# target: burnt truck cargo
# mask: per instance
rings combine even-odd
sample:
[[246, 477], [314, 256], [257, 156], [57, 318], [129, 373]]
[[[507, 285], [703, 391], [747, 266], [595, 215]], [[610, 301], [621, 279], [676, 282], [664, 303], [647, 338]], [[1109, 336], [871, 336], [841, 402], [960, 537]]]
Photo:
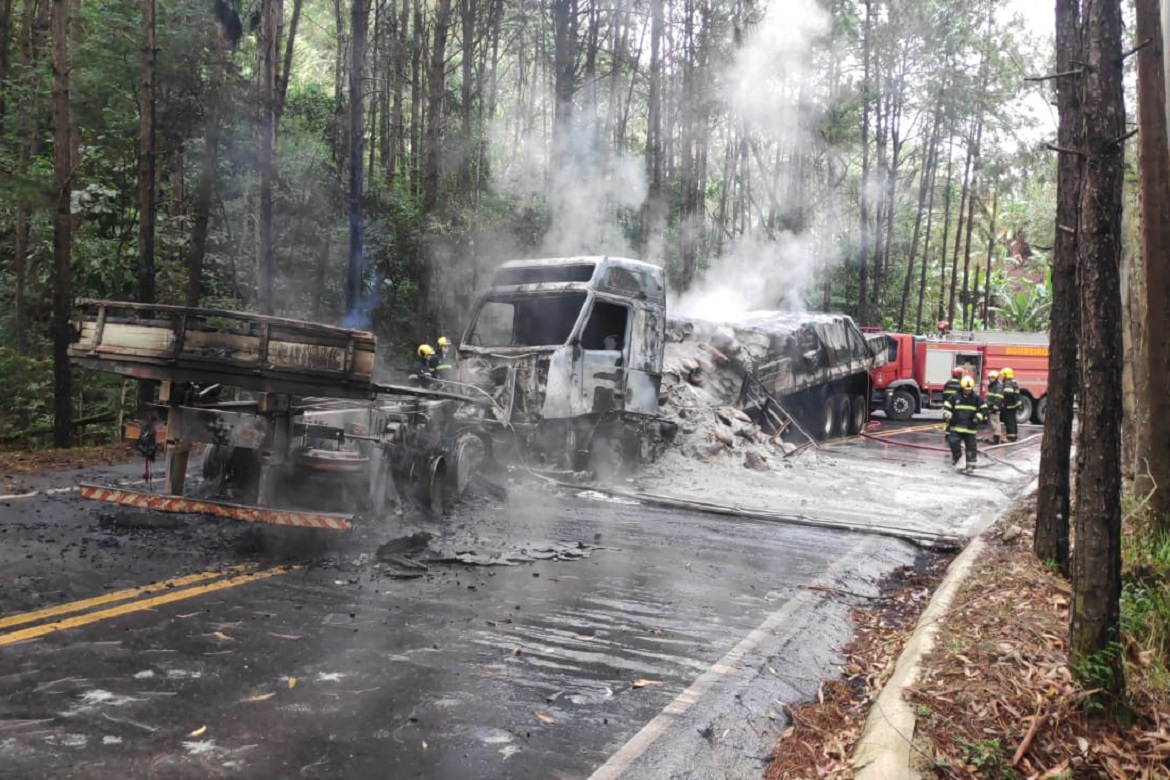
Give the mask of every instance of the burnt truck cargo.
[[761, 311], [744, 314], [732, 320], [720, 322], [672, 316], [668, 321], [663, 386], [663, 403], [675, 410], [719, 406], [738, 408], [758, 418], [765, 428], [782, 425], [785, 418], [793, 418], [816, 438], [859, 434], [868, 416], [869, 373], [876, 360], [871, 344], [847, 315]]

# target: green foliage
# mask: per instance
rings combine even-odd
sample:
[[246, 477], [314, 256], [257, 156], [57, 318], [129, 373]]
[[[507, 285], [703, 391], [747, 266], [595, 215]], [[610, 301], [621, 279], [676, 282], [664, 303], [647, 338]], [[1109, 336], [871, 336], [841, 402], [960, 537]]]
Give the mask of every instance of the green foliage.
[[1051, 307], [1051, 288], [1047, 285], [1036, 285], [1026, 292], [1011, 293], [1004, 291], [999, 294], [1000, 305], [991, 307], [997, 314], [997, 321], [1005, 329], [1031, 332], [1048, 330], [1049, 321], [1049, 311]]
[[53, 389], [52, 360], [23, 356], [8, 346], [0, 345], [0, 396], [6, 400], [0, 411], [0, 436], [17, 433], [34, 426], [48, 424], [52, 422]]
[[1124, 656], [1124, 651], [1120, 643], [1112, 642], [1101, 649], [1078, 661], [1073, 667], [1074, 676], [1081, 688], [1082, 695], [1081, 706], [1087, 714], [1095, 714], [1122, 703], [1113, 700], [1109, 692], [1121, 661]]
[[1019, 776], [1010, 764], [1011, 756], [1003, 742], [998, 738], [985, 738], [974, 741], [968, 741], [956, 736], [955, 741], [958, 745], [962, 763], [986, 780], [1009, 780]]

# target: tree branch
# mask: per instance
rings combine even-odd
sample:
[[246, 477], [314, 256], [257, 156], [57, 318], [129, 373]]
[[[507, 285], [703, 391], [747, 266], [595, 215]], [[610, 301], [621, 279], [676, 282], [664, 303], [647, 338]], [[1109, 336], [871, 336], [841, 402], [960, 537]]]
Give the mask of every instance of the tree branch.
[[1121, 57], [1121, 61], [1124, 61], [1146, 47], [1152, 44], [1152, 38], [1146, 38], [1136, 46], [1122, 53]]
[[1051, 143], [1046, 145], [1047, 148], [1060, 153], [1071, 154], [1081, 157], [1088, 157], [1084, 152], [1078, 150], [1061, 147]]
[[1084, 68], [1077, 68], [1044, 76], [1034, 77], [1026, 77], [1023, 81], [1030, 82], [1043, 82], [1069, 76], [1078, 76], [1084, 73]]
[[1115, 146], [1122, 144], [1129, 139], [1136, 135], [1140, 130], [1136, 127], [1115, 140], [1112, 145]]

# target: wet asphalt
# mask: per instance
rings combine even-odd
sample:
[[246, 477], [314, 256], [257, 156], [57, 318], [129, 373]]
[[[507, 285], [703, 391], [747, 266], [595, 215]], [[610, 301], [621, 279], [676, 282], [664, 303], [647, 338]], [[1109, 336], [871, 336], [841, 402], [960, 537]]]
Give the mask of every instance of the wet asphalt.
[[[819, 679], [836, 675], [836, 651], [849, 637], [848, 610], [859, 602], [829, 590], [875, 595], [892, 571], [922, 561], [924, 550], [894, 538], [649, 508], [587, 491], [552, 491], [523, 479], [509, 485], [508, 497], [473, 495], [439, 519], [411, 513], [404, 519], [364, 520], [353, 534], [257, 528], [231, 521], [141, 512], [81, 500], [71, 488], [78, 482], [134, 482], [141, 467], [125, 466], [16, 478], [0, 488], [0, 778], [419, 778], [756, 777], [762, 773], [770, 744], [786, 725], [782, 704], [815, 696]], [[202, 572], [206, 578], [12, 625], [24, 613]], [[11, 641], [16, 632], [79, 616], [83, 619], [22, 641]], [[1003, 478], [1018, 492], [1030, 479], [1013, 471]], [[889, 467], [904, 473], [912, 449], [895, 456]], [[875, 447], [859, 444], [857, 456], [872, 467]]]

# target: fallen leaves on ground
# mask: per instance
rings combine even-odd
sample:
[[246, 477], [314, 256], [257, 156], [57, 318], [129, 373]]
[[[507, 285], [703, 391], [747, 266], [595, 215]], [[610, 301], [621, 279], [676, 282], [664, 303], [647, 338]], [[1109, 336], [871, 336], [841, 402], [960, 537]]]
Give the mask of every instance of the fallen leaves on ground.
[[1029, 503], [999, 526], [1027, 528], [1021, 535], [993, 533], [986, 549], [946, 615], [935, 650], [925, 659], [923, 673], [908, 695], [917, 708], [916, 744], [927, 757], [925, 776], [944, 778], [1053, 778], [1062, 776], [1132, 780], [1169, 777], [1167, 761], [1170, 756], [1170, 713], [1165, 713], [1140, 690], [1130, 690], [1129, 727], [1110, 717], [1093, 717], [1085, 712], [1085, 692], [1076, 685], [1067, 663], [1070, 583], [1041, 566], [1032, 553], [1033, 504]]
[[[934, 651], [924, 659], [918, 682], [907, 694], [919, 714], [914, 737], [919, 776], [976, 780], [1082, 778], [1093, 780], [1153, 780], [1170, 777], [1170, 713], [1143, 690], [1130, 691], [1130, 725], [1085, 714], [1085, 691], [1078, 688], [1067, 665], [1069, 584], [1037, 563], [1031, 551], [1035, 508], [1030, 501], [1003, 520], [940, 623]], [[874, 697], [886, 680], [935, 583], [910, 587], [872, 609], [854, 610], [855, 637], [843, 651], [842, 679], [821, 682], [813, 703], [782, 707], [791, 724], [779, 736], [766, 775], [767, 780], [791, 780], [816, 777], [846, 780], [854, 775], [849, 759]], [[1014, 527], [1027, 530], [1004, 537], [1003, 530]], [[1131, 649], [1132, 662], [1141, 665], [1140, 653]]]
[[533, 715], [542, 723], [548, 725], [554, 724], [555, 720], [551, 717], [537, 711], [533, 711]]
[[[854, 637], [843, 650], [842, 678], [821, 682], [809, 703], [780, 705], [790, 724], [778, 737], [766, 774], [766, 780], [803, 780], [807, 778], [852, 778], [849, 760], [868, 714], [869, 707], [893, 669], [893, 665], [951, 558], [939, 555], [931, 558], [918, 570], [907, 566], [897, 570], [883, 586], [882, 599], [866, 598], [866, 607], [852, 610], [851, 615], [855, 628]], [[809, 587], [826, 593], [830, 597], [855, 599], [860, 595], [831, 588]], [[776, 720], [777, 712], [769, 710], [768, 719]]]
[[643, 679], [638, 679], [631, 684], [631, 688], [636, 689], [652, 686], [663, 685], [662, 681]]
[[28, 451], [24, 450], [0, 451], [0, 475], [20, 475], [132, 462], [143, 458], [129, 443], [121, 442], [112, 444], [84, 447]]

